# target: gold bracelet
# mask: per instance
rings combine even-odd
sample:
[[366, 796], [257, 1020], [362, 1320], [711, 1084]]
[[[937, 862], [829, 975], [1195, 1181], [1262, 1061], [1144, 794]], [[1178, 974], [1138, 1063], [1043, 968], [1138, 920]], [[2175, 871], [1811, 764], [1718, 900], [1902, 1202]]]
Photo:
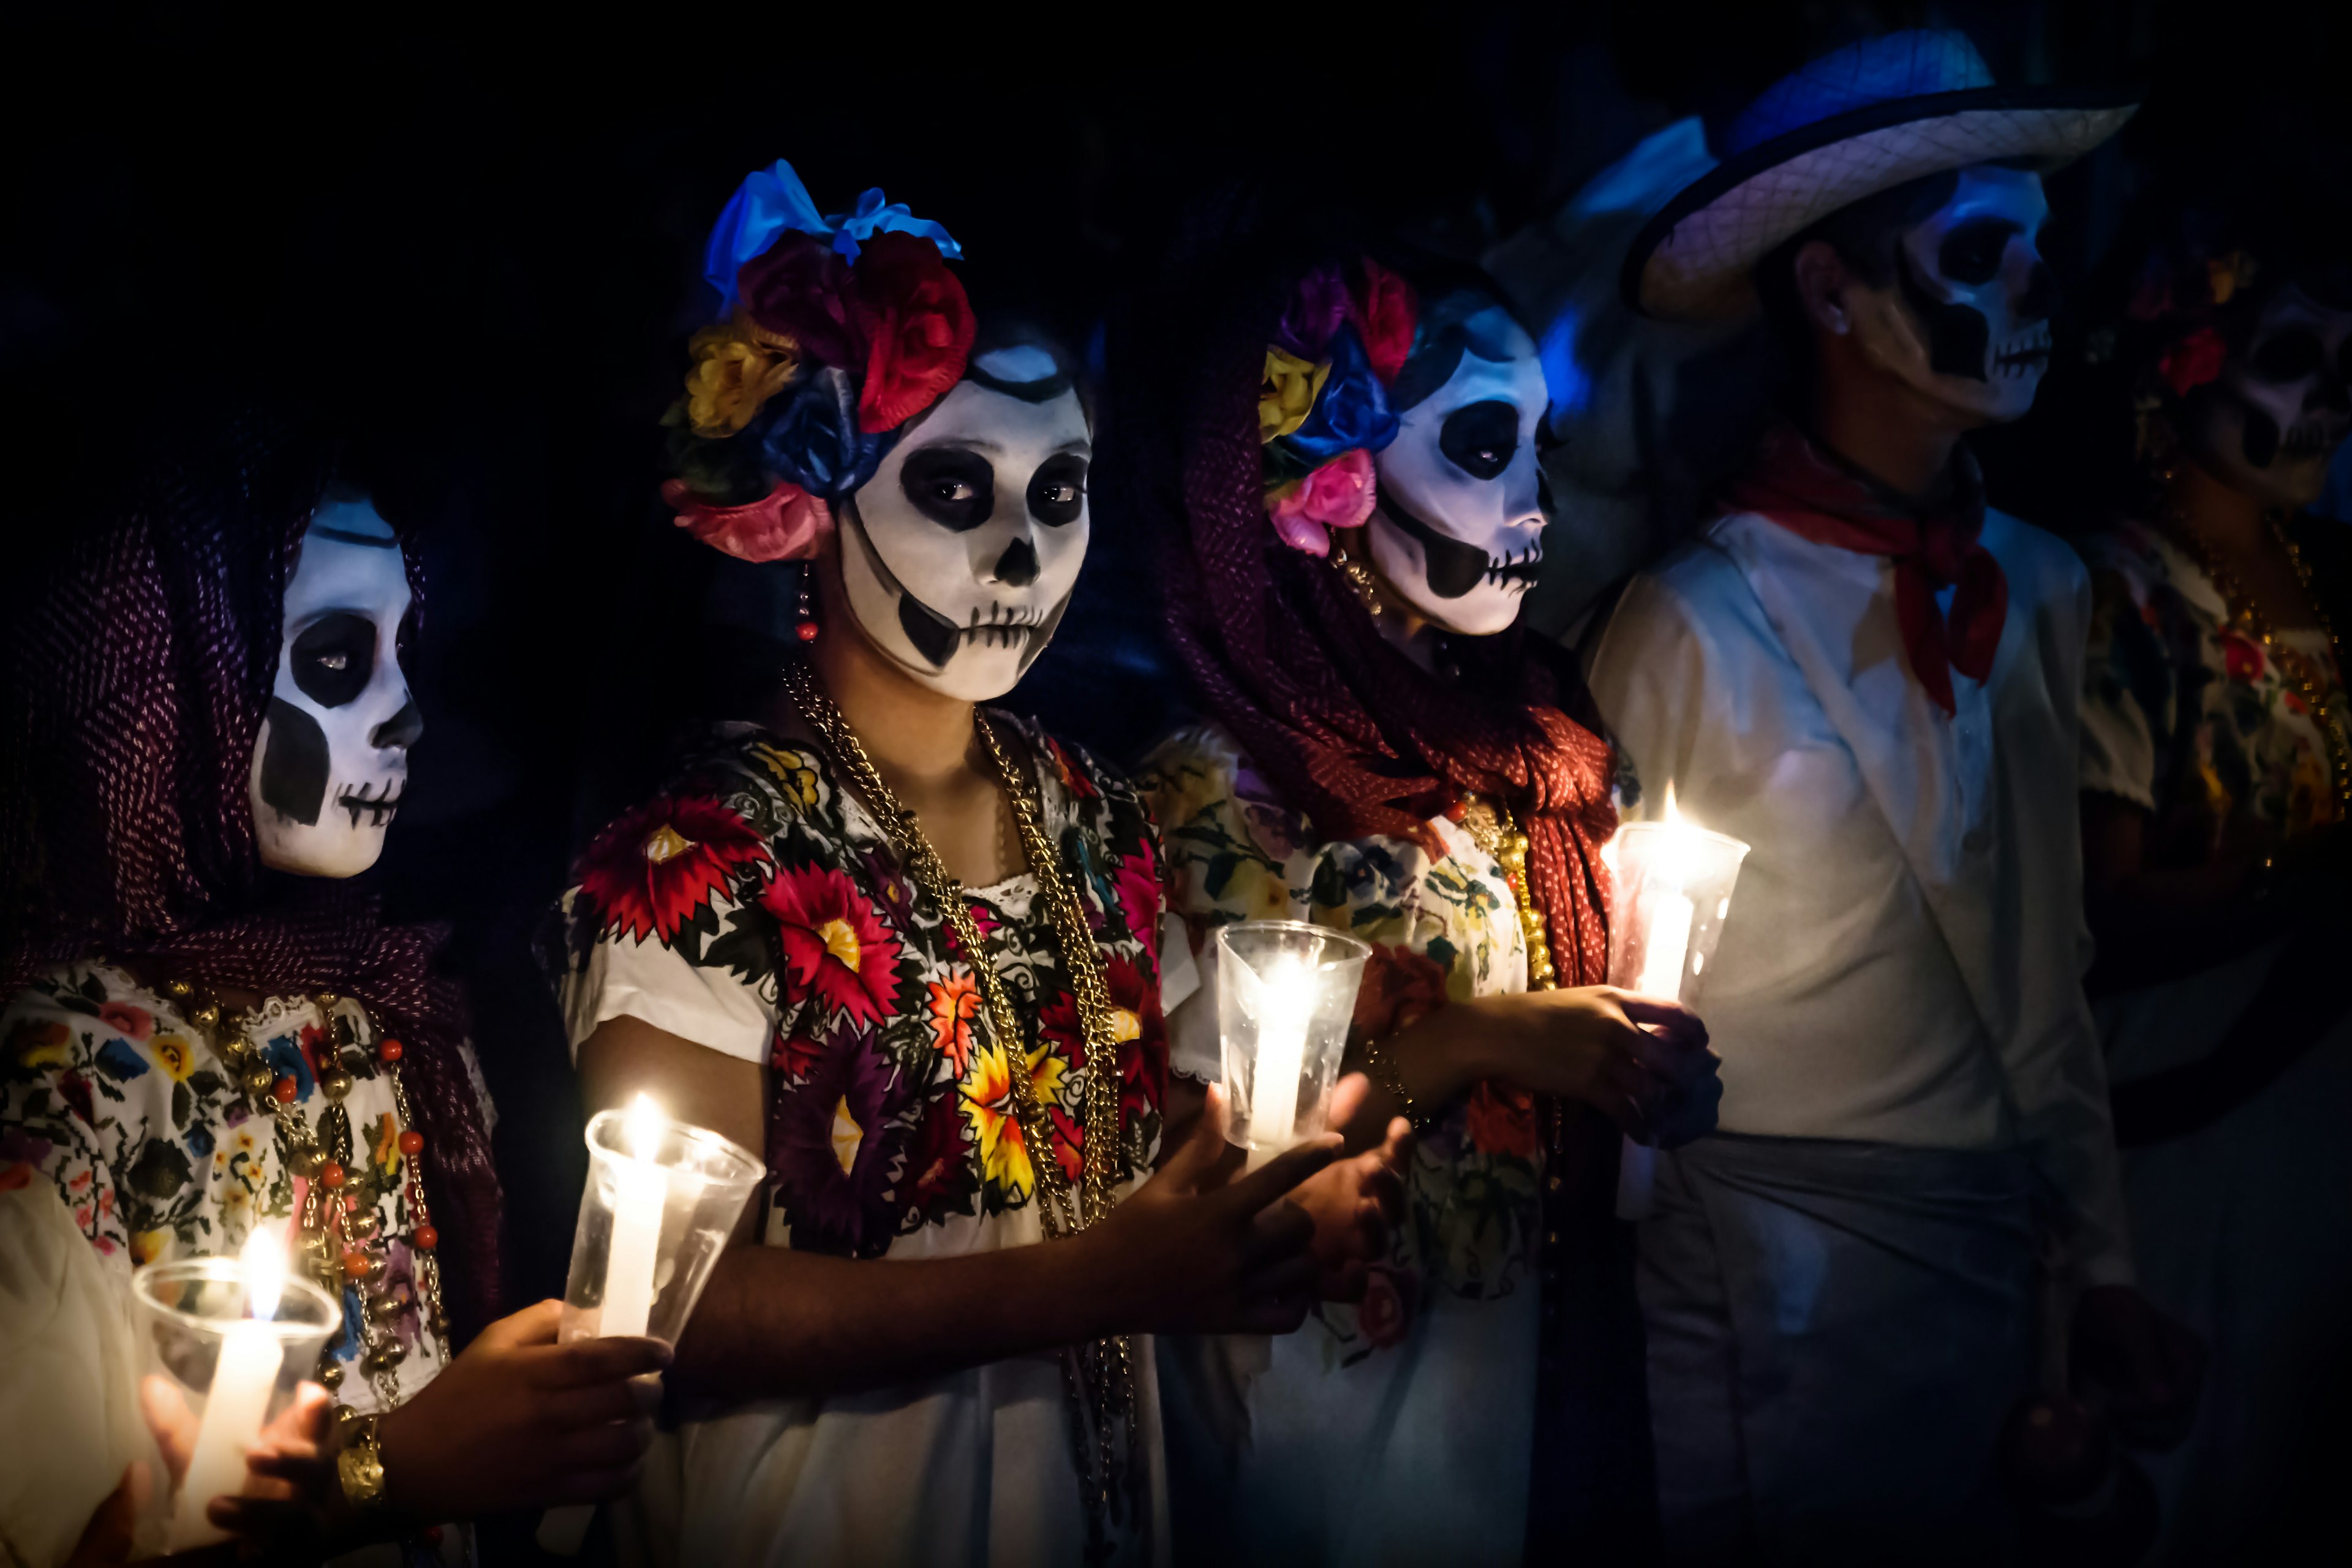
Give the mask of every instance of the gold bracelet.
[[1362, 1044], [1361, 1052], [1368, 1074], [1376, 1085], [1388, 1092], [1399, 1102], [1400, 1111], [1416, 1132], [1425, 1130], [1427, 1119], [1404, 1085], [1397, 1064], [1381, 1041], [1366, 1037]]
[[350, 1423], [344, 1445], [337, 1455], [337, 1470], [344, 1498], [357, 1513], [367, 1514], [381, 1509], [385, 1501], [385, 1476], [379, 1451], [379, 1416], [368, 1414]]

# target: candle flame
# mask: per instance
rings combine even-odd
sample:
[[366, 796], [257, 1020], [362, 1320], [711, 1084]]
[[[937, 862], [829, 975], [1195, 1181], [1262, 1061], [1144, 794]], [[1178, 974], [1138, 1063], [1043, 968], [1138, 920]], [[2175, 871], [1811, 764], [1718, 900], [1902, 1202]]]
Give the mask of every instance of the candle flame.
[[641, 1092], [635, 1098], [625, 1115], [624, 1122], [624, 1138], [633, 1157], [642, 1160], [651, 1161], [657, 1155], [664, 1128], [664, 1118], [660, 1108], [646, 1095]]
[[240, 1262], [244, 1273], [249, 1317], [259, 1321], [276, 1318], [283, 1289], [286, 1268], [283, 1242], [267, 1226], [256, 1226], [240, 1253]]
[[1670, 779], [1665, 785], [1662, 820], [1671, 826], [1679, 827], [1682, 824], [1681, 815], [1678, 808], [1674, 783]]

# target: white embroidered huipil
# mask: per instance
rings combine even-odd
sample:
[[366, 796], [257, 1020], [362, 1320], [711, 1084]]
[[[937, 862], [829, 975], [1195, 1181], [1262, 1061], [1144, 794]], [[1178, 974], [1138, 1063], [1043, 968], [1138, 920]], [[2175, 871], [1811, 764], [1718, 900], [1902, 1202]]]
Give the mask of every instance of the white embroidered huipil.
[[1592, 693], [1642, 791], [1632, 816], [1658, 814], [1669, 782], [1691, 819], [1752, 845], [1707, 982], [1704, 1015], [1723, 1064], [1722, 1129], [1745, 1134], [1849, 1140], [1948, 1150], [2022, 1149], [2051, 1197], [2077, 1284], [2129, 1283], [2131, 1276], [2102, 1061], [2080, 979], [2087, 960], [2075, 789], [2078, 695], [2090, 602], [2085, 570], [2063, 542], [2016, 520], [1988, 511], [1980, 541], [2007, 574], [2010, 609], [1988, 680], [1953, 674], [1957, 712], [1946, 715], [1909, 670], [1886, 558], [1813, 542], [1753, 512], [1727, 515], [1629, 586], [1593, 656]]

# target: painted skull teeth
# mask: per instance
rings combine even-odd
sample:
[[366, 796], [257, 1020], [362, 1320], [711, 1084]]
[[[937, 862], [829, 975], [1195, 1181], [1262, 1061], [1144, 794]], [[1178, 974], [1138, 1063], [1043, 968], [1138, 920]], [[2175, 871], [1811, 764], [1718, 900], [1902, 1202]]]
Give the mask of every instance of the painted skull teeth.
[[2053, 342], [2050, 329], [2046, 321], [2014, 339], [1993, 358], [1994, 374], [2006, 377], [2017, 377], [2037, 373], [2045, 365], [2051, 356]]
[[364, 784], [356, 790], [347, 790], [337, 798], [337, 806], [349, 812], [352, 827], [358, 827], [362, 812], [368, 813], [371, 826], [380, 828], [387, 825], [401, 805], [403, 797], [402, 781], [394, 779], [383, 782], [381, 794], [371, 796], [369, 792], [372, 786]]
[[2315, 457], [2330, 452], [2343, 440], [2345, 432], [2342, 425], [2317, 420], [2296, 425], [2286, 432], [2281, 446], [2282, 454], [2291, 457]]
[[1525, 550], [1498, 558], [1490, 557], [1485, 581], [1522, 594], [1531, 587], [1538, 578], [1543, 554], [1539, 539]]

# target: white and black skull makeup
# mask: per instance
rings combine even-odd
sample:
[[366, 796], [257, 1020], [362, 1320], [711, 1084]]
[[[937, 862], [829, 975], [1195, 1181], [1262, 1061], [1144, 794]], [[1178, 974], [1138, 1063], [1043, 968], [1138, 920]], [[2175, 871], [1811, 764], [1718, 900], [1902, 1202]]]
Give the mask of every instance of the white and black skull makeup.
[[401, 547], [392, 530], [367, 500], [331, 495], [319, 507], [301, 542], [298, 565], [287, 587], [280, 658], [269, 708], [257, 740], [249, 776], [249, 801], [264, 864], [301, 875], [340, 878], [355, 875], [375, 863], [404, 791], [409, 749], [422, 732], [422, 721], [397, 660], [397, 632], [412, 601]]
[[[1459, 340], [1458, 359], [1441, 385], [1402, 411], [1397, 436], [1375, 458], [1378, 500], [1367, 528], [1369, 551], [1378, 573], [1414, 610], [1447, 631], [1470, 636], [1494, 635], [1512, 626], [1538, 572], [1546, 518], [1537, 441], [1548, 406], [1546, 385], [1536, 343], [1507, 311], [1492, 303], [1470, 312], [1447, 337]], [[1397, 384], [1406, 389], [1421, 365], [1409, 363]]]
[[1883, 289], [1856, 284], [1846, 297], [1853, 330], [1864, 353], [1933, 399], [1980, 424], [2011, 422], [2030, 410], [2053, 350], [2050, 320], [2056, 304], [2055, 281], [2038, 247], [2049, 211], [2039, 174], [1985, 163], [1959, 170], [1952, 195], [1939, 209], [1903, 232], [1895, 251], [1895, 278]]
[[920, 683], [963, 701], [990, 701], [1011, 690], [1051, 638], [1065, 611], [1087, 549], [1090, 527], [1086, 486], [1092, 447], [1086, 415], [1069, 375], [1046, 350], [1024, 344], [978, 354], [961, 383], [916, 421], [840, 512], [841, 569], [850, 611], [866, 638]]
[[2352, 428], [2352, 395], [2347, 395], [2347, 380], [2352, 380], [2352, 310], [2330, 309], [2291, 284], [2276, 288], [2263, 302], [2245, 343], [2230, 353], [2216, 382], [2196, 395], [2190, 409], [2191, 440], [2201, 460], [2231, 487], [2274, 505], [2301, 509], [2321, 495], [2334, 455]]

